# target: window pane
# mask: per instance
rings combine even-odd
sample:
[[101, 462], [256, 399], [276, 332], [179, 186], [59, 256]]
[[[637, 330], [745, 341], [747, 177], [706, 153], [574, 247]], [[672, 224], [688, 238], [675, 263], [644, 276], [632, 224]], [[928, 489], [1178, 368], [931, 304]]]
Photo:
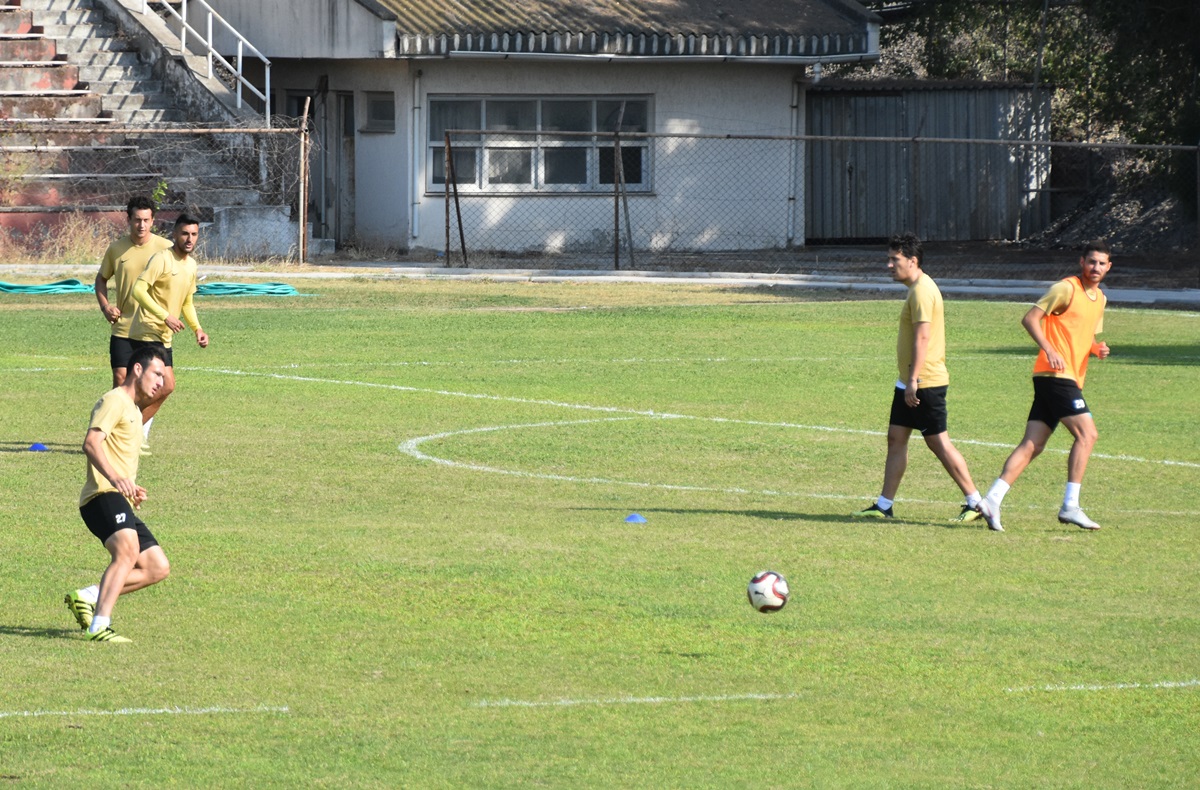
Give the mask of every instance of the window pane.
[[512, 130], [531, 131], [536, 130], [536, 102], [532, 100], [511, 101], [505, 100], [488, 100], [486, 104], [487, 130], [508, 131]]
[[587, 184], [587, 149], [583, 148], [544, 148], [545, 184]]
[[[472, 148], [464, 149], [459, 148], [452, 152], [455, 182], [459, 184], [475, 184], [477, 180], [476, 165], [477, 149]], [[432, 181], [433, 185], [442, 185], [446, 184], [445, 152], [444, 147], [430, 148]]]
[[[597, 118], [597, 131], [610, 133], [616, 131], [617, 120], [621, 117], [621, 132], [647, 132], [647, 102], [643, 100], [598, 100], [596, 104]], [[624, 112], [622, 117], [620, 110], [624, 103]]]
[[487, 181], [491, 184], [532, 184], [532, 149], [517, 149], [487, 149], [488, 158]]
[[[472, 130], [479, 129], [481, 124], [481, 102], [477, 100], [431, 100], [429, 107], [430, 142], [443, 142], [446, 129], [461, 129]], [[459, 138], [462, 139], [477, 139], [477, 136]]]
[[[643, 171], [644, 149], [639, 147], [632, 147], [622, 146], [623, 179], [626, 185], [640, 185], [644, 183]], [[613, 184], [615, 176], [613, 166], [615, 160], [614, 151], [610, 145], [599, 149], [599, 182], [603, 184]]]
[[557, 100], [547, 100], [542, 103], [542, 130], [547, 131], [562, 131], [587, 132], [592, 130], [591, 119], [591, 102], [584, 100], [561, 101]]

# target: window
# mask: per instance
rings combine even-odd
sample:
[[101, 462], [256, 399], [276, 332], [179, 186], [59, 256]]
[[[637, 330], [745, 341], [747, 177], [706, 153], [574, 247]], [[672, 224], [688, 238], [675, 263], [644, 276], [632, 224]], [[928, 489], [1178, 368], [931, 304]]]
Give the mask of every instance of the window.
[[[484, 134], [453, 136], [453, 160], [449, 165], [459, 189], [487, 192], [534, 192], [545, 193], [611, 191], [616, 175], [613, 137], [595, 135], [619, 129], [623, 134], [649, 131], [649, 100], [645, 98], [606, 97], [602, 98], [565, 97], [545, 98], [511, 97], [473, 98], [429, 97], [428, 188], [440, 192], [448, 181], [444, 139], [448, 130], [484, 130]], [[621, 139], [621, 170], [627, 188], [636, 192], [650, 190], [649, 143], [643, 138], [633, 137]]]
[[376, 132], [395, 133], [395, 102], [393, 93], [365, 93], [367, 113], [366, 123], [362, 131], [369, 132]]

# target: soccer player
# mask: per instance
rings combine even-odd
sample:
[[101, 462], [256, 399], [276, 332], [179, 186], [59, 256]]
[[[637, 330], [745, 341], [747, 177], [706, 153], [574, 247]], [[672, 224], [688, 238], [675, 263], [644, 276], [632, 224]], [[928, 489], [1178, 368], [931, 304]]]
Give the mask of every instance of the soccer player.
[[107, 392], [94, 406], [83, 449], [88, 461], [86, 481], [80, 496], [80, 514], [87, 527], [109, 551], [111, 559], [98, 584], [68, 593], [64, 601], [90, 640], [102, 642], [131, 642], [128, 638], [117, 635], [111, 627], [112, 612], [119, 596], [162, 581], [169, 574], [169, 562], [154, 536], [134, 512], [147, 497], [146, 489], [136, 483], [141, 441], [141, 407], [152, 400], [164, 383], [165, 359], [161, 349], [148, 346], [135, 351], [128, 361], [127, 373], [121, 385]]
[[899, 377], [895, 384], [887, 436], [887, 451], [882, 492], [873, 504], [851, 515], [862, 518], [893, 518], [893, 501], [907, 467], [909, 438], [914, 429], [920, 431], [926, 443], [968, 500], [954, 520], [967, 523], [979, 517], [975, 509], [981, 497], [971, 477], [965, 460], [948, 437], [946, 397], [949, 381], [945, 360], [944, 309], [942, 295], [935, 282], [922, 270], [923, 246], [915, 235], [907, 233], [890, 239], [887, 260], [893, 279], [908, 286], [908, 294], [900, 314], [897, 354]]
[[[197, 289], [196, 262], [191, 256], [198, 239], [200, 221], [185, 212], [174, 223], [173, 246], [154, 255], [133, 285], [132, 294], [138, 306], [130, 330], [130, 338], [135, 349], [150, 343], [163, 349], [166, 367], [164, 385], [154, 399], [142, 408], [145, 442], [147, 446], [151, 422], [164, 401], [175, 389], [173, 366], [172, 339], [175, 332], [183, 331], [185, 322], [195, 333], [200, 348], [208, 347], [209, 338], [200, 325], [193, 302], [193, 295]], [[148, 447], [143, 446], [143, 453], [148, 454]]]
[[[171, 241], [152, 232], [155, 213], [154, 203], [145, 196], [135, 196], [127, 203], [127, 218], [130, 232], [110, 244], [105, 253], [95, 280], [94, 289], [101, 311], [111, 326], [109, 349], [113, 388], [118, 387], [123, 382], [132, 348], [129, 338], [129, 332], [136, 306], [132, 296], [133, 285], [144, 270], [151, 256], [170, 247]], [[111, 280], [115, 290], [115, 304], [108, 299], [108, 285]]]
[[1041, 453], [1060, 421], [1074, 437], [1067, 464], [1067, 485], [1057, 520], [1088, 530], [1098, 530], [1100, 525], [1088, 518], [1079, 505], [1081, 486], [1088, 461], [1098, 436], [1097, 428], [1082, 393], [1088, 362], [1092, 354], [1104, 360], [1110, 352], [1106, 342], [1095, 343], [1095, 335], [1102, 330], [1106, 297], [1098, 286], [1111, 268], [1111, 251], [1106, 242], [1097, 240], [1087, 244], [1079, 261], [1080, 273], [1055, 283], [1023, 317], [1022, 325], [1040, 349], [1033, 370], [1034, 397], [1023, 438], [1007, 459], [1000, 475], [979, 505], [979, 511], [993, 530], [1002, 530], [1000, 511], [1004, 497], [1028, 464]]

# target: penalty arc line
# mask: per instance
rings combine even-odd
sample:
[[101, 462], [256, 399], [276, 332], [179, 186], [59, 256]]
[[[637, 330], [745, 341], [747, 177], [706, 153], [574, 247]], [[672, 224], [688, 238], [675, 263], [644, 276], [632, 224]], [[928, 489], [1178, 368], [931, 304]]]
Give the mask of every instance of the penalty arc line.
[[[690, 420], [760, 427], [771, 427], [878, 437], [887, 435], [882, 431], [802, 424], [783, 421], [763, 421], [721, 417], [701, 416], [618, 407], [564, 402], [545, 399], [535, 399], [479, 393], [474, 393], [371, 382], [216, 368], [188, 368], [194, 371], [236, 376], [252, 377], [291, 381], [340, 385], [460, 398], [543, 406], [613, 414], [623, 414], [660, 419]], [[1200, 469], [1200, 462], [1148, 459], [1136, 456], [1092, 453], [1092, 458]], [[955, 443], [997, 448], [1010, 448], [1012, 444], [956, 438]], [[1069, 453], [1068, 449], [1047, 448], [1048, 451], [1064, 455]]]
[[548, 701], [504, 700], [483, 700], [473, 704], [473, 707], [484, 708], [519, 707], [526, 708], [595, 706], [606, 706], [644, 704], [656, 705], [674, 703], [719, 702], [754, 701], [790, 699], [800, 697], [798, 693], [752, 693], [748, 694], [703, 696], [657, 697], [622, 697], [603, 699], [564, 699]]
[[1006, 693], [1054, 692], [1069, 691], [1097, 691], [1143, 689], [1178, 689], [1200, 687], [1200, 678], [1184, 681], [1166, 681], [1150, 683], [1142, 683], [1134, 682], [1126, 683], [1104, 684], [1054, 685], [1011, 688], [1004, 689]]
[[278, 713], [290, 713], [288, 706], [259, 706], [251, 708], [233, 708], [217, 707], [195, 708], [174, 706], [163, 708], [127, 708], [111, 710], [41, 711], [18, 711], [0, 712], [0, 718], [19, 718], [52, 716], [57, 717], [115, 716], [162, 715], [206, 715], [229, 714]]

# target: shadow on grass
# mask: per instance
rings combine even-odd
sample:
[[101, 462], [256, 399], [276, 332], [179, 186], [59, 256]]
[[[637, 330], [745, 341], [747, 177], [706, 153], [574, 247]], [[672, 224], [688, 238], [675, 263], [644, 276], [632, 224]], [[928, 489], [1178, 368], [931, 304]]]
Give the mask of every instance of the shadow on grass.
[[0, 625], [0, 635], [6, 635], [48, 639], [71, 639], [81, 634], [80, 628], [36, 628], [21, 626], [14, 626]]
[[[1114, 346], [1111, 359], [1126, 363], [1139, 365], [1194, 366], [1200, 365], [1200, 345], [1141, 345], [1134, 343], [1119, 343]], [[1037, 347], [1027, 346], [983, 348], [979, 352], [991, 355], [1004, 355], [1029, 357], [1031, 365], [1037, 354]], [[1088, 365], [1105, 364], [1100, 360], [1093, 357]], [[972, 352], [963, 352], [968, 355]]]
[[17, 453], [42, 452], [77, 455], [83, 455], [81, 447], [77, 444], [51, 443], [42, 443], [47, 449], [43, 451], [33, 451], [29, 449], [35, 442], [13, 441], [0, 441], [0, 453]]
[[947, 528], [968, 528], [986, 527], [982, 521], [965, 523], [897, 517], [890, 520], [855, 518], [848, 514], [814, 514], [786, 511], [750, 509], [746, 510], [687, 508], [651, 508], [627, 510], [616, 508], [594, 508], [571, 508], [578, 511], [613, 512], [626, 514], [635, 512], [644, 515], [656, 513], [679, 515], [718, 515], [755, 518], [772, 521], [803, 521], [842, 524], [867, 527], [922, 526], [935, 526]]

